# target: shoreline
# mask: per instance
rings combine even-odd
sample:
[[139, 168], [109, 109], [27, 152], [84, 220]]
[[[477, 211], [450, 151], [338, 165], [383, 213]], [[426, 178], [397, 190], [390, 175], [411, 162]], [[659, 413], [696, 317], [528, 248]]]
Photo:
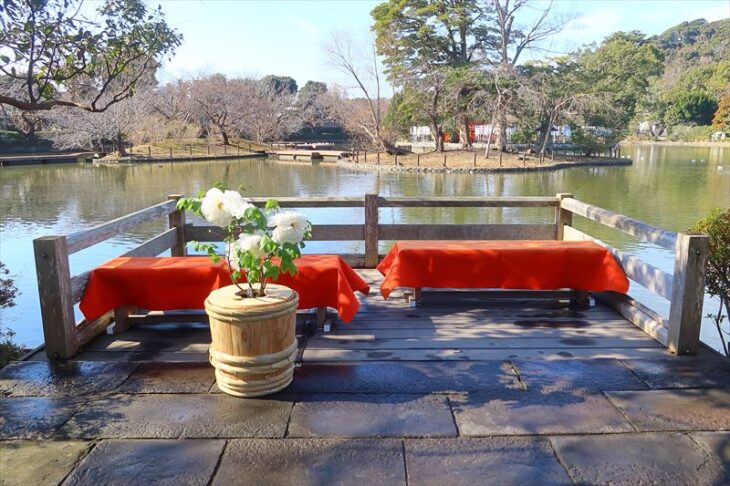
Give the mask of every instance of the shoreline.
[[633, 160], [626, 158], [602, 158], [601, 160], [547, 163], [538, 166], [514, 167], [430, 167], [422, 166], [379, 164], [356, 162], [351, 159], [343, 159], [336, 162], [336, 166], [364, 172], [380, 171], [387, 172], [411, 172], [434, 173], [458, 173], [469, 174], [492, 173], [508, 173], [529, 172], [561, 170], [579, 167], [603, 167], [628, 166], [633, 164]]
[[626, 140], [619, 142], [621, 145], [654, 145], [675, 146], [715, 147], [730, 148], [730, 140], [722, 141], [695, 141], [691, 142], [683, 141], [651, 141], [645, 140], [627, 141]]

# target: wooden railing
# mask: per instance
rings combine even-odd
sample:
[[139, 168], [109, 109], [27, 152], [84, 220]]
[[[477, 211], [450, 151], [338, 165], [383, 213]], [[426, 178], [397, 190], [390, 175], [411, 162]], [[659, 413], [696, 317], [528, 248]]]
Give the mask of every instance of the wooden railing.
[[[671, 309], [668, 320], [626, 295], [602, 294], [597, 296], [678, 355], [692, 353], [698, 348], [706, 261], [709, 245], [707, 236], [670, 232], [574, 199], [571, 194], [560, 193], [553, 197], [388, 197], [371, 194], [360, 197], [332, 197], [278, 198], [283, 208], [364, 208], [364, 224], [318, 224], [313, 227], [313, 241], [364, 241], [364, 253], [340, 255], [355, 268], [374, 268], [382, 256], [378, 252], [380, 243], [402, 239], [443, 240], [479, 239], [522, 240], [590, 240], [608, 248], [621, 264], [629, 278], [670, 301]], [[125, 318], [112, 312], [92, 322], [75, 322], [73, 306], [81, 300], [90, 272], [70, 277], [68, 255], [120, 234], [141, 223], [167, 216], [169, 229], [127, 252], [124, 256], [156, 256], [169, 249], [174, 257], [186, 255], [186, 244], [191, 241], [221, 241], [224, 235], [220, 227], [186, 224], [185, 214], [175, 207], [180, 195], [171, 195], [167, 201], [70, 236], [47, 236], [34, 240], [37, 273], [47, 355], [53, 358], [67, 358], [73, 356], [81, 346], [103, 331], [112, 321]], [[552, 208], [553, 216], [543, 224], [381, 224], [379, 212], [384, 208], [416, 208], [498, 208], [511, 207]], [[616, 249], [572, 227], [574, 215], [587, 218], [676, 252], [674, 274], [669, 274], [631, 255]], [[253, 198], [252, 203], [263, 206], [265, 198]]]

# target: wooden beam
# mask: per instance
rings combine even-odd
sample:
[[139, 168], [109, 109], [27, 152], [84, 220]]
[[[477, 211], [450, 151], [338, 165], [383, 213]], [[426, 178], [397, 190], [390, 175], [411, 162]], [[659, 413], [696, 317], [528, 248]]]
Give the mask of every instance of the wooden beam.
[[176, 201], [166, 201], [150, 207], [149, 207], [102, 224], [92, 228], [74, 233], [67, 237], [68, 253], [71, 254], [86, 248], [117, 235], [128, 229], [150, 220], [167, 215], [176, 210]]
[[177, 244], [178, 240], [178, 232], [177, 228], [171, 228], [139, 245], [131, 250], [120, 256], [125, 257], [152, 257], [156, 256]]
[[34, 248], [36, 269], [46, 351], [49, 358], [54, 359], [71, 357], [77, 352], [79, 345], [77, 341], [71, 287], [67, 240], [65, 236], [46, 236], [33, 240]]
[[79, 346], [83, 346], [91, 341], [99, 335], [104, 333], [109, 325], [114, 321], [114, 311], [109, 311], [100, 317], [92, 321], [88, 321], [84, 320], [77, 325], [77, 337]]
[[709, 237], [705, 235], [692, 235], [679, 233], [676, 244], [674, 274], [669, 321], [668, 346], [671, 351], [679, 355], [696, 353], [699, 346], [699, 341], [705, 283], [706, 266], [710, 245]]
[[561, 207], [574, 213], [600, 223], [609, 227], [619, 230], [643, 240], [651, 242], [668, 249], [674, 250], [677, 239], [677, 233], [659, 228], [629, 217], [600, 208], [572, 198], [565, 198], [560, 203]]
[[[564, 210], [560, 204], [556, 207], [556, 240], [564, 240], [564, 226], [572, 226], [573, 222], [573, 213], [565, 209]], [[560, 201], [567, 198], [572, 198], [575, 196], [571, 193], [557, 193], [556, 198]]]
[[[317, 208], [324, 207], [329, 208], [352, 207], [364, 207], [364, 197], [277, 197], [276, 199], [282, 208]], [[263, 207], [269, 198], [255, 197], [257, 198], [246, 198], [249, 202], [259, 207]]]
[[[312, 237], [310, 241], [363, 241], [365, 238], [365, 226], [361, 224], [343, 225], [313, 225], [312, 230]], [[199, 241], [203, 242], [214, 241], [222, 241], [226, 234], [225, 229], [214, 226], [199, 226], [187, 224], [185, 229], [186, 233], [186, 238], [191, 241]]]
[[[184, 230], [184, 228], [186, 221], [186, 216], [184, 210], [177, 209], [168, 215], [168, 223], [170, 229], [176, 229], [177, 237], [176, 243], [170, 248], [171, 252], [171, 256], [186, 256], [187, 252]], [[175, 201], [176, 206], [178, 202], [182, 197], [182, 194], [175, 194], [171, 195], [168, 195], [168, 200]]]
[[529, 196], [503, 197], [467, 196], [449, 197], [424, 197], [420, 198], [408, 197], [389, 197], [378, 197], [378, 205], [381, 207], [555, 207], [559, 205], [559, 200], [555, 197], [533, 197]]
[[593, 294], [597, 300], [610, 306], [625, 318], [663, 345], [667, 347], [668, 339], [668, 321], [656, 312], [637, 301], [628, 295], [611, 292], [602, 292]]
[[555, 224], [390, 224], [388, 225], [380, 225], [380, 240], [399, 240], [403, 239], [418, 240], [550, 240], [555, 238]]
[[364, 231], [365, 243], [365, 266], [371, 268], [377, 267], [378, 262], [378, 246], [380, 237], [379, 233], [380, 229], [379, 220], [379, 210], [378, 208], [379, 198], [377, 194], [367, 194], [365, 197], [365, 203], [364, 207], [365, 213], [365, 227]]
[[672, 275], [663, 271], [656, 267], [643, 261], [637, 257], [612, 247], [604, 242], [594, 238], [579, 230], [568, 226], [564, 228], [564, 240], [591, 241], [609, 250], [614, 256], [622, 267], [628, 278], [640, 284], [660, 296], [670, 300], [672, 295], [673, 279]]

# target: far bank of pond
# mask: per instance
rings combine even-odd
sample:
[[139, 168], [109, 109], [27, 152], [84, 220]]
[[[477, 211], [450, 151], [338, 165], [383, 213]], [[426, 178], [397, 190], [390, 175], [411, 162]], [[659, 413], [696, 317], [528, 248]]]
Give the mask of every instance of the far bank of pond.
[[[15, 329], [19, 343], [34, 345], [42, 341], [32, 242], [37, 236], [69, 233], [95, 225], [159, 202], [174, 193], [194, 194], [220, 180], [233, 188], [243, 184], [249, 196], [361, 196], [367, 193], [410, 196], [484, 196], [553, 195], [559, 192], [571, 192], [582, 200], [674, 231], [683, 231], [713, 208], [730, 206], [730, 147], [697, 147], [650, 145], [624, 145], [621, 153], [635, 162], [627, 166], [578, 167], [563, 170], [511, 173], [444, 173], [360, 171], [330, 163], [277, 162], [267, 159], [245, 159], [101, 166], [89, 164], [66, 164], [0, 168], [0, 260], [7, 264], [21, 292], [15, 307], [0, 311], [1, 326]], [[553, 217], [552, 213], [538, 208], [477, 209], [396, 208], [381, 211], [381, 218], [388, 223], [419, 223], [439, 221], [445, 223], [503, 223], [540, 222]], [[116, 256], [161, 230], [165, 222], [143, 226], [122, 238], [117, 238], [71, 256], [72, 273], [77, 274]], [[577, 226], [624, 250], [638, 254], [644, 260], [670, 272], [674, 269], [672, 255], [666, 251], [587, 221], [576, 220]], [[361, 222], [362, 210], [309, 210], [305, 211], [312, 221], [344, 224]], [[360, 242], [309, 243], [308, 252], [358, 252]], [[641, 288], [632, 288], [632, 294], [661, 311], [665, 311], [666, 302]], [[708, 325], [703, 330], [703, 339], [708, 342], [715, 340], [715, 330]]]

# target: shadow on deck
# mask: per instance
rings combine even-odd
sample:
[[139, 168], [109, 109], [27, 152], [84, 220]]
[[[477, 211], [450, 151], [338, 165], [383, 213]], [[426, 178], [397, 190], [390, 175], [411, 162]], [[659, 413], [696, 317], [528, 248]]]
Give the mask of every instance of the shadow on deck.
[[[368, 297], [352, 324], [337, 323], [331, 333], [309, 333], [303, 317], [299, 326], [300, 364], [291, 387], [269, 398], [239, 399], [218, 393], [207, 357], [210, 334], [205, 323], [139, 324], [121, 335], [99, 337], [84, 347], [73, 361], [51, 365], [41, 352], [0, 372], [0, 467], [10, 484], [61, 483], [281, 484], [359, 483], [364, 484], [586, 484], [599, 483], [726, 484], [730, 477], [730, 364], [706, 350], [692, 357], [677, 357], [606, 305], [599, 304], [584, 311], [575, 311], [553, 299], [485, 300], [476, 294], [428, 294], [422, 307], [409, 308], [401, 298]], [[363, 275], [377, 288], [377, 273], [363, 270]]]

